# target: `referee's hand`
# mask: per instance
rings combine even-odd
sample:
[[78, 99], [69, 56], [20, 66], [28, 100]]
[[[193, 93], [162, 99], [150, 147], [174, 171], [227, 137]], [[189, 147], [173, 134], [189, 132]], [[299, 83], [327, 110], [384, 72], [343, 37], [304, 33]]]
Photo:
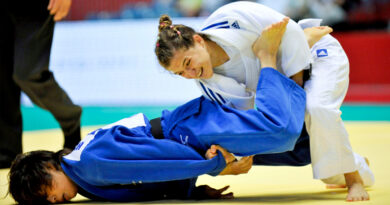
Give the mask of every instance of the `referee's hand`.
[[54, 15], [54, 21], [59, 21], [66, 17], [70, 9], [71, 5], [71, 0], [50, 0], [49, 4], [47, 8], [50, 12], [51, 15]]

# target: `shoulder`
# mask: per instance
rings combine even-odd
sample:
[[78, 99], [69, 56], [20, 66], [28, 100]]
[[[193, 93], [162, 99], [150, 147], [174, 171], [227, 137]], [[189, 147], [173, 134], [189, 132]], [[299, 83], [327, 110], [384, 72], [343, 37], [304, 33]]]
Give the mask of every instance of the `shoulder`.
[[[250, 28], [251, 25], [256, 24], [255, 22], [260, 23], [269, 19], [280, 18], [284, 17], [277, 12], [261, 4], [252, 2], [239, 1], [225, 5], [221, 7], [211, 14], [205, 21], [202, 28], [206, 28], [208, 26], [221, 25], [228, 22], [231, 23], [238, 21], [244, 28], [246, 27]], [[257, 25], [254, 27], [258, 27]]]

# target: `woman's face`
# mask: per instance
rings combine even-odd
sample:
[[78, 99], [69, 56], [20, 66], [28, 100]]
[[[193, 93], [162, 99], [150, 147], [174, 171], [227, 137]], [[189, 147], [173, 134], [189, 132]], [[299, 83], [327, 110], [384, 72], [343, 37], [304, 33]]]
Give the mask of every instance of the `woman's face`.
[[63, 171], [61, 171], [52, 169], [48, 171], [51, 175], [52, 177], [52, 187], [48, 188], [47, 188], [46, 192], [47, 196], [47, 200], [51, 203], [59, 203], [68, 201], [75, 197], [77, 193], [77, 186], [65, 175]]
[[211, 61], [210, 56], [207, 50], [205, 42], [199, 35], [194, 35], [194, 42], [195, 40], [194, 46], [188, 49], [183, 49], [175, 51], [172, 60], [171, 58], [170, 66], [166, 68], [168, 70], [176, 74], [184, 77], [188, 79], [207, 79], [211, 78], [213, 74], [213, 70]]

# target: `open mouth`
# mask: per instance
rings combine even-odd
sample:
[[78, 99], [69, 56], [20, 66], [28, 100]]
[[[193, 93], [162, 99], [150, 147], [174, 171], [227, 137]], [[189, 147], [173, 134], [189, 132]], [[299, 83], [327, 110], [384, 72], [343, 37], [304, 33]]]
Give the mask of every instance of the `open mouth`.
[[202, 66], [199, 72], [197, 77], [200, 78], [202, 76], [203, 72], [203, 68]]

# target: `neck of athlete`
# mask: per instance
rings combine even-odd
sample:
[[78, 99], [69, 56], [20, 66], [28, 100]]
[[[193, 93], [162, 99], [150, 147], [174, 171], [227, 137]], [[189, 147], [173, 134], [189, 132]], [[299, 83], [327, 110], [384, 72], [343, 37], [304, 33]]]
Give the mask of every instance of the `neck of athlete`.
[[228, 61], [230, 59], [225, 50], [216, 43], [213, 41], [206, 41], [206, 46], [208, 53], [209, 53], [212, 65], [213, 68], [221, 65]]

